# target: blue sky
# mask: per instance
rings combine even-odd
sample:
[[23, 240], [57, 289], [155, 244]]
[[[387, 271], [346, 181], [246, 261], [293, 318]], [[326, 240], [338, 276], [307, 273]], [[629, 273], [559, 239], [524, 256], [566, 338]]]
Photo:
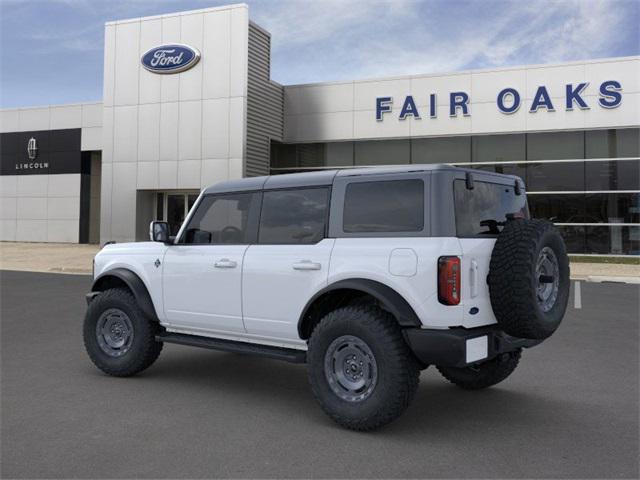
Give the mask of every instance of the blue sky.
[[[567, 0], [561, 1], [517, 0], [508, 1], [408, 0], [379, 1], [375, 0], [249, 0], [250, 18], [272, 33], [272, 78], [280, 83], [288, 84], [422, 73], [446, 72], [478, 68], [589, 59], [603, 57], [636, 55], [640, 54], [640, 0]], [[102, 100], [103, 25], [106, 21], [209, 7], [235, 2], [231, 1], [167, 0], [0, 0], [0, 107], [28, 106]]]

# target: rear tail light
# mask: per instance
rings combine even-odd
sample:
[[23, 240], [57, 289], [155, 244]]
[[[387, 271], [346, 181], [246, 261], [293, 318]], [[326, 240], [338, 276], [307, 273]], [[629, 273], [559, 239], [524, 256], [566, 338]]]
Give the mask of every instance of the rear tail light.
[[460, 258], [456, 256], [441, 256], [438, 260], [438, 296], [439, 302], [445, 305], [458, 305], [460, 302]]

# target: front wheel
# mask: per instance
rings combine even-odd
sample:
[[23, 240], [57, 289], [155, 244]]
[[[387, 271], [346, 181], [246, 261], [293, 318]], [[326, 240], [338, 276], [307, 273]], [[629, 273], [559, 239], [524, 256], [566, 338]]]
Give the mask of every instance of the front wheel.
[[325, 316], [314, 330], [309, 341], [308, 358], [309, 379], [313, 393], [323, 410], [335, 421], [342, 426], [354, 430], [363, 431], [372, 430], [393, 421], [407, 408], [417, 389], [419, 378], [419, 366], [405, 343], [398, 325], [390, 314], [374, 306], [359, 305], [337, 309]]
[[488, 361], [479, 364], [461, 368], [437, 366], [438, 371], [448, 380], [452, 383], [464, 389], [471, 390], [476, 390], [486, 388], [494, 385], [504, 380], [514, 371], [518, 364], [521, 356], [521, 349], [510, 352], [504, 353]]
[[154, 340], [159, 328], [158, 324], [147, 318], [138, 305], [133, 295], [128, 290], [117, 288], [104, 291], [92, 300], [88, 307], [84, 322], [83, 334], [85, 347], [88, 354], [93, 363], [102, 371], [113, 376], [131, 376], [149, 367], [158, 357], [162, 348], [163, 344]]

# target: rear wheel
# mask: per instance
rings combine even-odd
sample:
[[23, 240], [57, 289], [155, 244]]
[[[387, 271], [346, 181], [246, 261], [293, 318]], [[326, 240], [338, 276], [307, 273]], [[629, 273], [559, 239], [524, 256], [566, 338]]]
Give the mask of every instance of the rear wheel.
[[448, 367], [437, 367], [438, 371], [448, 380], [452, 383], [464, 389], [473, 390], [486, 388], [494, 385], [504, 380], [514, 371], [518, 364], [521, 356], [521, 349], [515, 351], [504, 353], [493, 359], [483, 363], [460, 368]]
[[337, 309], [324, 317], [313, 331], [309, 342], [308, 359], [309, 378], [313, 394], [325, 412], [337, 423], [349, 429], [364, 431], [380, 427], [394, 420], [407, 408], [417, 389], [419, 378], [419, 366], [405, 343], [398, 325], [390, 314], [376, 307], [361, 305]]
[[131, 376], [149, 367], [158, 357], [163, 345], [155, 340], [159, 327], [157, 323], [147, 318], [139, 307], [133, 295], [127, 290], [118, 288], [106, 290], [92, 300], [86, 312], [83, 331], [85, 348], [92, 362], [102, 371], [113, 376]]

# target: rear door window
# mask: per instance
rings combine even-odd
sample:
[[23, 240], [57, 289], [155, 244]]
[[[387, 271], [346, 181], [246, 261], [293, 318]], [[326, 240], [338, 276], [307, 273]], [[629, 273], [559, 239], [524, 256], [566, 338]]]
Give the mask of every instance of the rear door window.
[[398, 180], [363, 182], [354, 182], [346, 186], [343, 219], [343, 232], [348, 233], [400, 232], [421, 232], [424, 228], [424, 182], [420, 179], [409, 179], [405, 180]]
[[306, 188], [268, 191], [263, 194], [263, 200], [259, 231], [259, 244], [315, 244], [324, 238], [327, 224], [329, 197], [329, 188]]
[[456, 225], [457, 235], [461, 237], [490, 236], [498, 235], [502, 229], [506, 220], [511, 216], [515, 218], [529, 218], [529, 212], [525, 194], [517, 195], [513, 186], [485, 182], [475, 181], [473, 189], [467, 189], [465, 180], [454, 180], [454, 187]]

